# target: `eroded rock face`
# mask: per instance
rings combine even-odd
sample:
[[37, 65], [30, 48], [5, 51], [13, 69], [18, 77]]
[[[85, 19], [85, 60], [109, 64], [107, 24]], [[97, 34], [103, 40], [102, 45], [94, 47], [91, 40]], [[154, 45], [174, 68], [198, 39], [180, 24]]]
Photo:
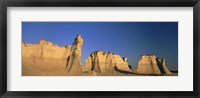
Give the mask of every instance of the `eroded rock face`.
[[107, 53], [103, 51], [96, 51], [92, 52], [90, 56], [86, 59], [86, 63], [84, 67], [81, 61], [83, 40], [81, 36], [82, 35], [77, 35], [74, 42], [73, 43], [73, 48], [69, 45], [64, 46], [62, 47], [45, 40], [40, 40], [38, 43], [34, 44], [29, 44], [25, 42], [22, 42], [22, 76], [26, 75], [30, 76], [31, 75], [35, 76], [40, 75], [44, 76], [48, 75], [55, 76], [67, 75], [74, 76], [87, 76], [108, 75], [123, 75], [121, 74], [127, 75], [127, 73], [132, 74], [150, 74], [159, 75], [163, 73], [166, 74], [172, 74], [167, 67], [165, 63], [165, 59], [158, 58], [154, 55], [142, 55], [134, 72], [131, 70], [131, 66], [128, 63], [128, 59], [126, 58], [121, 58], [121, 56], [110, 52]]
[[171, 73], [167, 67], [166, 67], [165, 63], [165, 59], [162, 59], [158, 58], [154, 55], [142, 55], [139, 61], [138, 62], [137, 68], [134, 70], [135, 73], [140, 74], [151, 74], [160, 75], [161, 73], [170, 74], [171, 74]]
[[170, 71], [167, 67], [165, 61], [165, 59], [161, 58], [156, 58], [157, 64], [162, 74], [163, 73], [168, 74], [172, 74], [172, 72], [170, 72]]
[[[61, 47], [57, 45], [52, 43], [45, 40], [40, 40], [38, 43], [34, 44], [29, 44], [25, 42], [22, 42], [22, 59], [23, 69], [27, 69], [26, 70], [22, 70], [23, 75], [29, 75], [29, 73], [32, 73], [34, 75], [62, 75], [60, 74], [64, 75], [63, 73], [53, 74], [47, 74], [44, 72], [48, 71], [52, 71], [52, 72], [56, 70], [61, 70], [61, 71], [65, 68], [67, 61], [67, 59], [69, 55], [71, 50], [71, 46], [69, 45], [67, 45], [63, 47]], [[42, 74], [40, 73], [41, 71], [42, 73]]]
[[93, 71], [99, 73], [109, 72], [114, 73], [115, 71], [115, 69], [123, 70], [127, 71], [131, 71], [131, 70], [128, 66], [127, 58], [124, 58], [124, 59], [119, 56], [119, 55], [111, 53], [112, 52], [107, 53], [103, 51], [96, 51], [92, 53], [86, 60], [86, 62], [85, 67], [86, 71]]
[[78, 34], [76, 37], [74, 43], [73, 41], [73, 46], [71, 50], [70, 55], [68, 59], [68, 61], [66, 65], [66, 71], [67, 71], [69, 75], [81, 75], [83, 73], [82, 66], [81, 58], [82, 52], [83, 39], [82, 39], [81, 35]]

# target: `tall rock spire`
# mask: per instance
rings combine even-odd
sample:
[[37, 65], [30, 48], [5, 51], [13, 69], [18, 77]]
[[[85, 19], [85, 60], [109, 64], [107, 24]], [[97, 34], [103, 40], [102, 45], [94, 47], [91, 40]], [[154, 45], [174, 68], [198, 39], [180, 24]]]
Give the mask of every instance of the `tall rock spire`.
[[82, 54], [82, 50], [83, 40], [80, 34], [78, 34], [75, 39], [73, 43], [73, 46], [69, 57], [68, 62], [66, 65], [66, 69], [69, 75], [79, 75], [83, 73], [82, 66], [81, 58]]

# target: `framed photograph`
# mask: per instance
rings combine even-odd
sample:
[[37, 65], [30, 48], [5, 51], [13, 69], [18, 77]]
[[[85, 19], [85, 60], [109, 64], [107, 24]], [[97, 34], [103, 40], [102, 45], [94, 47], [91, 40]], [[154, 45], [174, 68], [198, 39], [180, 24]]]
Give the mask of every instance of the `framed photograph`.
[[179, 98], [188, 98], [199, 97], [199, 49], [199, 26], [200, 20], [199, 18], [200, 4], [199, 0], [145, 0], [98, 0], [94, 1], [90, 0], [37, 0], [33, 1], [29, 0], [8, 0], [0, 2], [0, 21], [1, 38], [0, 42], [1, 48], [0, 71], [1, 69], [0, 78], [1, 97], [10, 98], [54, 97], [56, 98], [73, 97], [79, 98], [86, 97], [92, 98], [95, 97], [123, 97], [127, 98], [140, 97], [144, 98], [148, 97], [157, 98], [163, 97], [168, 98], [174, 97]]

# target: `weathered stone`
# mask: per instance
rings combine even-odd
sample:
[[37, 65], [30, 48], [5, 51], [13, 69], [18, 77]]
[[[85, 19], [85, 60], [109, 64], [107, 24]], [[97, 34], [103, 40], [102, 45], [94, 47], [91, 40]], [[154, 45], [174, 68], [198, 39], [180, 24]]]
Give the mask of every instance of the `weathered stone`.
[[163, 73], [168, 74], [172, 74], [168, 68], [167, 67], [165, 61], [165, 59], [160, 58], [156, 58], [157, 64], [162, 74]]
[[67, 71], [69, 75], [81, 75], [83, 73], [82, 66], [81, 58], [82, 52], [83, 39], [82, 39], [81, 35], [78, 34], [76, 37], [74, 43], [73, 41], [73, 46], [69, 57], [68, 59], [68, 63], [66, 65], [66, 71]]
[[113, 73], [115, 72], [115, 68], [118, 69], [127, 71], [131, 71], [131, 70], [128, 65], [127, 58], [123, 58], [123, 59], [118, 55], [111, 53], [112, 52], [107, 53], [103, 51], [96, 51], [92, 53], [86, 60], [86, 62], [85, 67], [86, 71], [94, 71], [98, 73], [102, 73], [109, 72]]
[[140, 74], [149, 74], [160, 75], [162, 73], [169, 74], [171, 73], [168, 69], [165, 64], [165, 60], [164, 59], [156, 58], [156, 56], [154, 55], [142, 55], [139, 61], [138, 62], [137, 68], [134, 70], [135, 73]]
[[[57, 45], [52, 43], [45, 40], [41, 40], [35, 44], [29, 44], [25, 42], [22, 42], [22, 66], [24, 70], [22, 70], [22, 75], [62, 75], [60, 74], [65, 75], [63, 69], [65, 68], [67, 61], [67, 59], [70, 53], [71, 47], [70, 45], [67, 45], [63, 47], [61, 47]], [[54, 73], [52, 72], [57, 70], [61, 70], [60, 71], [59, 73]], [[60, 72], [63, 71], [63, 73]], [[29, 74], [32, 73], [34, 74]], [[50, 73], [51, 72], [53, 73]], [[41, 73], [43, 74], [40, 74]]]
[[103, 51], [95, 51], [86, 59], [86, 63], [85, 66], [82, 66], [81, 58], [82, 54], [82, 50], [83, 40], [81, 36], [82, 35], [77, 35], [74, 42], [73, 43], [73, 48], [69, 45], [68, 45], [61, 47], [45, 40], [40, 40], [38, 43], [34, 44], [29, 44], [25, 42], [22, 42], [22, 75], [50, 75], [54, 76], [59, 75], [82, 76], [89, 76], [104, 75], [102, 76], [109, 75], [128, 75], [126, 74], [132, 75], [136, 73], [139, 74], [151, 74], [155, 75], [166, 74], [172, 74], [168, 68], [167, 67], [165, 61], [165, 59], [158, 58], [154, 55], [142, 55], [139, 61], [138, 62], [137, 67], [133, 72], [131, 68], [131, 67], [128, 63], [128, 59], [126, 58], [122, 58], [120, 55], [114, 54], [110, 52], [107, 53]]

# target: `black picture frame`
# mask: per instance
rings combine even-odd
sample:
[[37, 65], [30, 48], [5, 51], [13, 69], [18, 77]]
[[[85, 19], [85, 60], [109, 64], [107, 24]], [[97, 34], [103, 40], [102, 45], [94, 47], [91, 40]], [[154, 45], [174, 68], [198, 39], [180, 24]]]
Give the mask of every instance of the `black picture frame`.
[[[199, 98], [199, 92], [200, 94], [199, 87], [199, 77], [200, 73], [199, 60], [200, 34], [200, 0], [1, 0], [0, 3], [0, 52], [1, 56], [0, 61], [0, 96], [3, 98], [33, 98], [37, 97], [48, 98], [56, 97], [54, 98], [64, 98], [68, 97], [75, 98], [80, 98], [84, 97], [91, 98], [95, 97], [98, 98], [103, 97], [122, 98], [132, 98], [136, 97], [143, 98], [161, 98], [159, 97], [168, 98]], [[35, 91], [37, 92], [31, 91], [7, 91], [7, 7], [193, 7], [193, 47], [194, 51], [193, 56], [194, 60], [193, 77], [193, 86], [194, 90], [192, 91], [107, 91], [68, 91], [64, 92], [58, 91]]]

